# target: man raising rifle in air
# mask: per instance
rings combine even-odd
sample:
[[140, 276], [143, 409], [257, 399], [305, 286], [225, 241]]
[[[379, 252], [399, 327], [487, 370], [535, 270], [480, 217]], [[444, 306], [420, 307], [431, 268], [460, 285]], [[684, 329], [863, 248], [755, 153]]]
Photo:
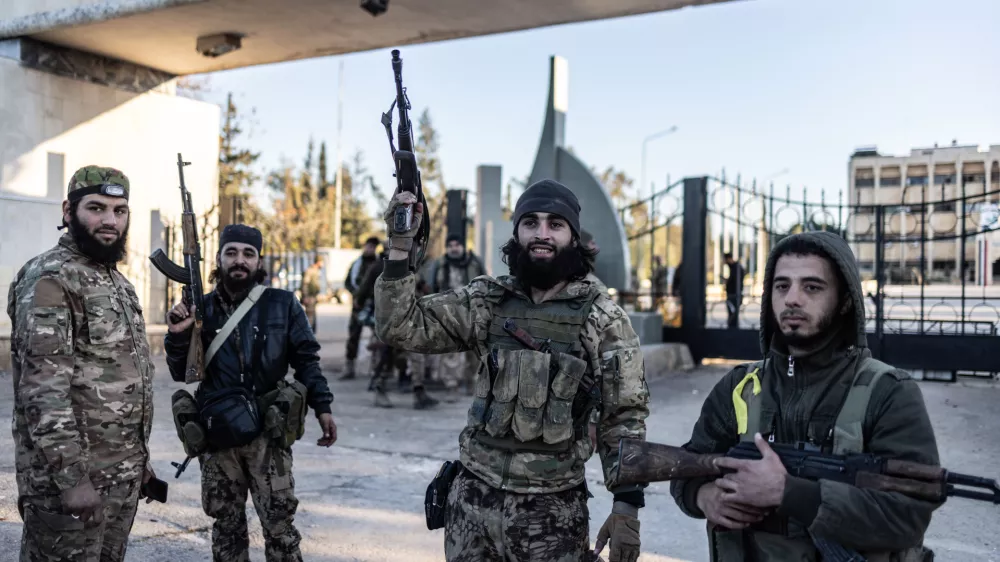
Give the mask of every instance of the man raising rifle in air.
[[[557, 182], [545, 179], [530, 186], [518, 200], [513, 215], [513, 236], [501, 249], [513, 275], [496, 278], [481, 276], [465, 286], [417, 299], [415, 293], [416, 277], [408, 265], [409, 252], [422, 210], [411, 192], [397, 192], [384, 216], [389, 223], [390, 253], [375, 290], [376, 329], [380, 340], [418, 354], [474, 351], [483, 363], [466, 427], [459, 436], [461, 468], [447, 490], [444, 551], [448, 562], [534, 561], [573, 562], [590, 559], [585, 461], [594, 453], [586, 428], [592, 409], [599, 409], [598, 444], [607, 489], [614, 495], [614, 508], [598, 534], [597, 551], [610, 541], [610, 562], [635, 562], [640, 552], [638, 509], [644, 505], [642, 485], [619, 487], [615, 480], [620, 438], [644, 438], [649, 397], [638, 338], [623, 310], [585, 278], [593, 267], [593, 253], [580, 243], [580, 204], [572, 191]], [[399, 233], [391, 222], [397, 209], [411, 204], [414, 214], [413, 229]]]

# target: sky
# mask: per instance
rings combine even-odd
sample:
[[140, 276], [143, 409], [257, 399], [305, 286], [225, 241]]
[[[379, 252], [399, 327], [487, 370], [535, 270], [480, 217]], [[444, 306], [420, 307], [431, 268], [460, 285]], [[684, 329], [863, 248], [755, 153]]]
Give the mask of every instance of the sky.
[[[440, 156], [447, 186], [475, 190], [477, 165], [502, 165], [504, 182], [530, 174], [544, 115], [550, 55], [564, 56], [569, 66], [569, 103], [565, 141], [585, 163], [601, 170], [614, 165], [639, 182], [643, 139], [676, 125], [676, 132], [648, 141], [645, 195], [652, 181], [661, 189], [667, 181], [698, 175], [755, 178], [815, 194], [826, 188], [829, 198], [846, 187], [848, 158], [856, 147], [876, 145], [882, 153], [908, 154], [911, 148], [951, 144], [1000, 144], [1000, 36], [996, 33], [1000, 4], [995, 0], [747, 0], [686, 9], [401, 48], [404, 81], [413, 106], [413, 121], [427, 107], [440, 137]], [[277, 168], [285, 161], [302, 164], [309, 138], [326, 141], [330, 159], [336, 158], [338, 66], [344, 60], [342, 155], [346, 162], [360, 149], [377, 183], [392, 191], [392, 162], [380, 118], [395, 96], [389, 49], [267, 65], [206, 74], [210, 89], [201, 99], [222, 104], [230, 91], [241, 110], [256, 110], [248, 146], [261, 152], [260, 172]]]

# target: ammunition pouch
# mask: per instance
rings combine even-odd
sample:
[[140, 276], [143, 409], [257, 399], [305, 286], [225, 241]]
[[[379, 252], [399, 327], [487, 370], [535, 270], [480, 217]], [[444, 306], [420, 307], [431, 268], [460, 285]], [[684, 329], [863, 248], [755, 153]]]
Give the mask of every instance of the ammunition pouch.
[[547, 353], [530, 350], [490, 350], [491, 371], [495, 369], [496, 376], [491, 388], [484, 385], [489, 382], [481, 376], [472, 410], [473, 424], [484, 430], [476, 437], [492, 447], [501, 442], [515, 441], [531, 445], [531, 450], [564, 451], [569, 449], [577, 423], [574, 414], [574, 405], [581, 390], [591, 390], [581, 387], [588, 366], [585, 361], [567, 353], [557, 352]]
[[181, 389], [175, 392], [172, 397], [172, 413], [177, 434], [183, 446], [185, 453], [188, 457], [196, 457], [208, 450], [208, 444], [206, 434], [200, 418], [198, 404], [192, 395], [186, 390]]
[[307, 388], [297, 381], [279, 380], [276, 389], [260, 397], [259, 402], [260, 411], [264, 413], [263, 430], [280, 448], [288, 448], [304, 435], [306, 414], [308, 407], [306, 402], [307, 394]]
[[428, 530], [435, 530], [443, 527], [445, 523], [447, 497], [452, 483], [462, 468], [460, 461], [445, 461], [427, 488], [425, 496], [425, 517]]
[[206, 397], [200, 409], [201, 418], [205, 428], [208, 442], [213, 449], [228, 449], [248, 444], [261, 434], [262, 426], [257, 401], [249, 389], [242, 387], [231, 387], [216, 392]]

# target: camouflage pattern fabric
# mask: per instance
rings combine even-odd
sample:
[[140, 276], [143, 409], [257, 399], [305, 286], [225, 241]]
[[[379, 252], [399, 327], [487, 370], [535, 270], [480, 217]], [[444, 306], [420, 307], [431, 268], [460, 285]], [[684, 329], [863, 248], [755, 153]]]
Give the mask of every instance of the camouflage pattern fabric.
[[406, 352], [407, 365], [408, 371], [411, 377], [411, 382], [414, 387], [419, 386], [423, 386], [425, 381], [428, 355], [410, 352]]
[[103, 503], [103, 521], [98, 524], [90, 520], [86, 523], [63, 512], [60, 495], [36, 496], [26, 496], [21, 498], [21, 510], [24, 523], [22, 535], [20, 562], [42, 562], [61, 561], [88, 562], [120, 562], [124, 560], [129, 536], [137, 510], [140, 486], [138, 478], [97, 489]]
[[57, 246], [29, 261], [18, 273], [10, 286], [8, 314], [12, 319], [12, 356], [14, 400], [13, 429], [18, 490], [21, 496], [57, 495], [88, 477], [96, 489], [140, 478], [149, 458], [147, 447], [153, 415], [152, 384], [153, 370], [139, 300], [132, 285], [115, 268], [97, 264], [79, 252], [69, 233], [62, 235]]
[[77, 170], [71, 178], [68, 185], [68, 193], [84, 188], [100, 185], [110, 184], [119, 185], [123, 187], [125, 191], [125, 197], [128, 198], [130, 188], [130, 184], [126, 175], [117, 169], [106, 167], [94, 166], [92, 165], [83, 167]]
[[[405, 263], [389, 261], [376, 283], [375, 311], [378, 337], [391, 345], [419, 353], [445, 353], [473, 350], [479, 358], [485, 356], [492, 340], [491, 327], [496, 306], [494, 296], [505, 291], [513, 294], [510, 298], [528, 298], [512, 276], [496, 278], [481, 276], [465, 287], [417, 299], [415, 294], [416, 276], [405, 271]], [[588, 368], [601, 382], [601, 401], [598, 428], [598, 451], [602, 461], [605, 485], [611, 493], [639, 490], [642, 486], [626, 487], [617, 485], [618, 443], [623, 438], [644, 439], [649, 396], [638, 337], [632, 328], [626, 313], [602, 292], [594, 302], [579, 339]], [[570, 489], [584, 482], [584, 464], [593, 452], [587, 433], [572, 443], [566, 452], [511, 452], [486, 446], [471, 438], [477, 429], [470, 409], [470, 422], [460, 436], [460, 458], [467, 468], [493, 486], [515, 492], [532, 494]], [[584, 280], [570, 283], [552, 300], [579, 301], [591, 294], [592, 284]]]
[[294, 526], [294, 517], [298, 504], [294, 491], [291, 448], [281, 448], [274, 445], [268, 436], [262, 435], [245, 446], [201, 455], [199, 459], [202, 475], [202, 503], [204, 512], [214, 520], [212, 531], [212, 549], [214, 562], [249, 561], [249, 543], [246, 513], [246, 501], [248, 490], [261, 522], [265, 543], [265, 555], [268, 562], [297, 562], [302, 560], [300, 549], [300, 534]]
[[439, 369], [440, 376], [446, 387], [450, 389], [464, 386], [474, 381], [478, 370], [479, 360], [473, 351], [465, 352], [451, 353], [440, 355]]
[[395, 349], [389, 349], [386, 361], [377, 363], [373, 376], [376, 383], [380, 383], [383, 389], [389, 389], [388, 385], [394, 372], [401, 372], [405, 364], [406, 373], [411, 376], [411, 386], [424, 386], [426, 369], [428, 359], [427, 355]]
[[587, 493], [583, 486], [560, 492], [540, 494], [520, 494], [505, 492], [494, 488], [463, 470], [454, 480], [448, 494], [445, 522], [445, 554], [447, 562], [578, 562], [591, 560], [589, 540], [589, 513], [587, 505]]

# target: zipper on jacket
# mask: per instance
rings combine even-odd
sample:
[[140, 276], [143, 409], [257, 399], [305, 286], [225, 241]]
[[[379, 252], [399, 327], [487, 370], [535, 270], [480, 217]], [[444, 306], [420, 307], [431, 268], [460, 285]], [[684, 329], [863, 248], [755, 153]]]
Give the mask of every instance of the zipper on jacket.
[[791, 355], [789, 355], [787, 375], [789, 377], [793, 377], [794, 375], [794, 367], [795, 369], [794, 361], [794, 357]]
[[509, 471], [510, 465], [512, 461], [513, 453], [508, 451], [505, 455], [503, 467], [502, 472], [502, 476], [501, 489], [506, 490], [508, 485]]
[[105, 266], [115, 291], [117, 300], [122, 307], [122, 314], [126, 316], [126, 321], [133, 344], [134, 356], [134, 360], [139, 376], [141, 386], [140, 390], [142, 414], [141, 413], [139, 426], [140, 443], [148, 458], [149, 453], [146, 441], [145, 428], [145, 424], [147, 412], [146, 401], [146, 389], [148, 372], [143, 370], [142, 360], [140, 357], [141, 348], [135, 330], [134, 320], [127, 310], [131, 303], [126, 301], [127, 293], [124, 298], [122, 294], [123, 290], [119, 285], [114, 275], [115, 271], [110, 267]]

